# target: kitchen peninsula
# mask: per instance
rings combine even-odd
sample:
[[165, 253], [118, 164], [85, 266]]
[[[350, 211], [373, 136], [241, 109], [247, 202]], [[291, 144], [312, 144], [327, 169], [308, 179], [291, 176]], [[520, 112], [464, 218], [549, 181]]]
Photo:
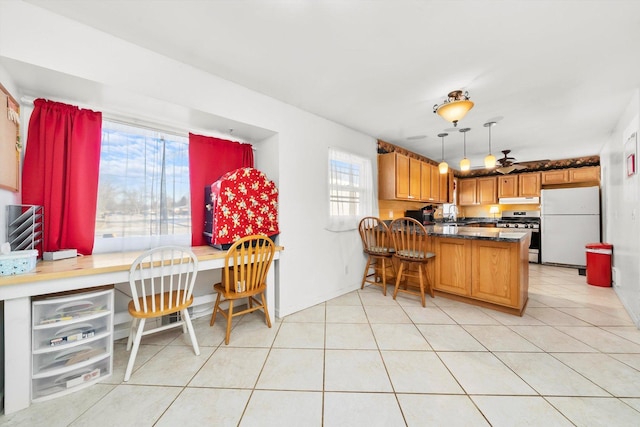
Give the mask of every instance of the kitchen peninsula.
[[521, 316], [525, 309], [528, 298], [528, 274], [529, 270], [528, 249], [531, 236], [529, 231], [506, 231], [496, 228], [467, 227], [454, 225], [439, 224], [426, 227], [427, 232], [432, 238], [432, 249], [436, 255], [432, 275], [436, 295]]

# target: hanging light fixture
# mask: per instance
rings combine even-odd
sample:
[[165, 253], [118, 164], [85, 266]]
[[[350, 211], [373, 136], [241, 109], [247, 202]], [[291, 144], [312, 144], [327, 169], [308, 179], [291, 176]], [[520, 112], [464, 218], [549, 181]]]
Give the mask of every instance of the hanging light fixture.
[[486, 168], [491, 169], [495, 168], [496, 166], [496, 158], [491, 152], [491, 128], [497, 124], [496, 122], [488, 122], [483, 125], [484, 127], [488, 127], [489, 131], [489, 154], [485, 157], [484, 162]]
[[468, 128], [463, 128], [458, 131], [463, 133], [464, 140], [463, 141], [463, 158], [460, 162], [460, 167], [461, 171], [466, 171], [470, 170], [471, 163], [470, 161], [466, 156], [466, 132], [470, 131], [472, 129]]
[[442, 138], [442, 160], [440, 164], [438, 166], [440, 175], [441, 174], [446, 174], [448, 171], [448, 165], [444, 160], [444, 138], [449, 134], [447, 133], [441, 133], [437, 136]]
[[446, 120], [453, 123], [455, 128], [457, 125], [458, 121], [461, 120], [474, 105], [469, 99], [467, 91], [463, 92], [460, 90], [456, 90], [449, 93], [447, 99], [440, 104], [435, 104], [433, 108], [434, 113], [436, 113]]

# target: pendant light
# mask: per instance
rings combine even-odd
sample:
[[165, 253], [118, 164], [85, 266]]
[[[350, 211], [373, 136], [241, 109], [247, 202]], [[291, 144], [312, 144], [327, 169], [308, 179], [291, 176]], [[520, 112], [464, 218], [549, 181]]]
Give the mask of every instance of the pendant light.
[[497, 124], [496, 122], [488, 122], [483, 125], [484, 127], [488, 127], [489, 131], [489, 154], [485, 157], [484, 162], [486, 168], [488, 169], [492, 169], [496, 167], [496, 158], [491, 152], [491, 128]]
[[448, 165], [444, 160], [444, 138], [449, 134], [447, 133], [441, 133], [437, 136], [442, 138], [442, 160], [440, 164], [438, 166], [440, 175], [441, 174], [446, 174], [448, 171]]
[[449, 92], [447, 99], [440, 104], [435, 104], [433, 108], [434, 113], [436, 113], [446, 120], [453, 123], [454, 127], [457, 126], [458, 121], [462, 119], [467, 113], [474, 106], [473, 102], [469, 100], [468, 92], [459, 90]]
[[472, 129], [468, 128], [463, 128], [458, 131], [463, 133], [463, 158], [460, 162], [460, 167], [461, 171], [466, 171], [470, 170], [471, 163], [470, 161], [466, 156], [466, 132], [467, 132]]

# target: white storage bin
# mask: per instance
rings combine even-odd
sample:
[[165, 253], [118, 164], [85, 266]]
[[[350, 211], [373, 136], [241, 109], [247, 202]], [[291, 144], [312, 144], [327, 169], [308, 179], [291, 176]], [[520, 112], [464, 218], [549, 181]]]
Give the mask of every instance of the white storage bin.
[[19, 250], [0, 255], [0, 276], [6, 276], [27, 273], [35, 269], [37, 261], [38, 251], [36, 250]]
[[109, 324], [110, 316], [110, 312], [104, 312], [100, 317], [89, 319], [84, 319], [78, 322], [67, 322], [55, 324], [55, 327], [34, 327], [33, 348], [34, 353], [44, 351], [49, 351], [68, 346], [75, 343], [92, 341], [106, 334], [111, 334], [111, 328]]
[[111, 360], [109, 355], [105, 355], [103, 359], [95, 362], [89, 365], [78, 368], [55, 375], [39, 378], [34, 378], [32, 390], [32, 401], [41, 401], [64, 395], [80, 390], [93, 384], [111, 374]]
[[31, 392], [33, 401], [45, 400], [64, 395], [92, 384], [110, 375], [112, 370], [113, 336], [113, 289], [109, 289], [35, 300], [32, 304], [32, 383]]
[[51, 348], [47, 351], [42, 350], [33, 353], [33, 378], [44, 376], [54, 376], [84, 365], [90, 364], [94, 361], [110, 355], [111, 345], [110, 346], [111, 335], [103, 336], [103, 338], [86, 342], [76, 342], [72, 344]]

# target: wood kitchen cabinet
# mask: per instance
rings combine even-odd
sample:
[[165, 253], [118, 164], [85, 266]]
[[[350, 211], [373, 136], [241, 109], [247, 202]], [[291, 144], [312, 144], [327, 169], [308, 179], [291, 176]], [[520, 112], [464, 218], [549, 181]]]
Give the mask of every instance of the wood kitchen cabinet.
[[420, 180], [421, 178], [420, 161], [395, 152], [378, 155], [379, 198], [385, 200], [416, 200], [420, 199]]
[[575, 168], [569, 169], [569, 182], [573, 183], [592, 182], [600, 182], [600, 166], [593, 166], [589, 167]]
[[451, 201], [449, 187], [449, 181], [453, 182], [453, 172], [443, 175], [439, 173], [438, 167], [432, 164], [394, 152], [378, 155], [379, 200], [395, 200], [418, 201], [437, 203], [445, 203]]
[[458, 179], [458, 204], [462, 206], [477, 205], [477, 179], [473, 178], [468, 178], [466, 179]]
[[436, 260], [435, 267], [436, 289], [448, 292], [454, 294], [466, 296], [471, 294], [471, 240], [459, 239], [435, 238], [435, 245]]
[[462, 179], [458, 181], [458, 201], [461, 206], [491, 204], [497, 203], [497, 182], [496, 177], [488, 177], [484, 178], [472, 178]]
[[498, 202], [497, 197], [497, 181], [496, 177], [489, 177], [487, 178], [478, 178], [477, 190], [478, 192], [477, 200], [478, 204], [482, 205], [487, 204], [494, 204]]
[[529, 271], [528, 254], [529, 238], [518, 242], [509, 242], [478, 239], [464, 239], [437, 237], [434, 244], [435, 258], [435, 289], [439, 296], [444, 296], [461, 301], [492, 308], [513, 314], [522, 315], [528, 298], [528, 277]]
[[434, 201], [441, 202], [440, 197], [440, 175], [438, 166], [430, 165], [431, 175], [431, 193]]
[[541, 182], [541, 175], [538, 171], [533, 173], [528, 173], [502, 176], [498, 178], [498, 198], [521, 197], [536, 197], [540, 196]]
[[542, 171], [541, 185], [573, 184], [590, 183], [598, 183], [600, 180], [600, 166], [586, 166], [588, 167], [560, 169], [547, 171]]
[[519, 254], [517, 244], [492, 241], [478, 240], [473, 242], [471, 250], [472, 267], [470, 296], [488, 302], [511, 307], [517, 307], [519, 298], [519, 283]]
[[546, 185], [561, 184], [569, 183], [569, 174], [567, 169], [558, 169], [560, 170], [542, 171], [542, 177], [541, 181], [542, 185]]
[[421, 194], [420, 199], [426, 201], [435, 201], [435, 197], [432, 193], [431, 185], [432, 177], [432, 171], [433, 165], [423, 162], [421, 164]]

